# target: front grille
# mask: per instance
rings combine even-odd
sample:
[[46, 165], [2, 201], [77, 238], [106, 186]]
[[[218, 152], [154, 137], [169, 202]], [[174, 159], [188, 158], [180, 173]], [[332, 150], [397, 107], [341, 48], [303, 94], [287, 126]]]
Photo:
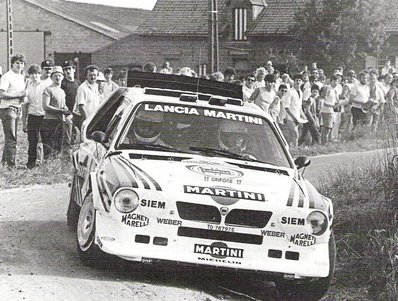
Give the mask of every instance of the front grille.
[[211, 223], [215, 223], [219, 224], [221, 221], [221, 215], [217, 207], [213, 206], [199, 204], [184, 202], [176, 202], [178, 213], [181, 219], [193, 221], [207, 222]]
[[239, 209], [234, 209], [226, 215], [225, 223], [226, 225], [235, 226], [243, 226], [257, 228], [263, 228], [266, 226], [272, 215], [272, 212], [264, 211], [251, 210]]
[[261, 235], [248, 234], [229, 232], [217, 231], [205, 229], [201, 229], [185, 227], [179, 227], [177, 232], [178, 236], [197, 238], [204, 239], [224, 241], [243, 243], [248, 244], [261, 245], [263, 241], [263, 236]]

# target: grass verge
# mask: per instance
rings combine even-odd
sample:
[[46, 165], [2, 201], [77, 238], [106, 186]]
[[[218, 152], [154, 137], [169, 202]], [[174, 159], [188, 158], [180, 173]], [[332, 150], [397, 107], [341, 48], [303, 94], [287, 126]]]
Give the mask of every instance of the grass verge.
[[336, 176], [325, 180], [320, 186], [321, 193], [331, 198], [335, 209], [334, 229], [336, 237], [337, 251], [337, 267], [333, 287], [324, 300], [374, 300], [387, 301], [398, 300], [398, 234], [397, 230], [398, 220], [398, 162], [395, 157], [373, 165], [369, 164], [353, 170], [340, 169], [336, 171]]
[[[47, 161], [36, 168], [29, 170], [25, 168], [27, 160], [27, 151], [28, 147], [27, 136], [22, 130], [18, 130], [18, 134], [17, 155], [16, 159], [17, 163], [17, 167], [10, 170], [0, 165], [0, 189], [12, 188], [26, 185], [43, 184], [51, 184], [66, 183], [71, 180], [72, 169], [72, 165], [69, 159], [54, 158]], [[4, 145], [3, 130], [0, 121], [0, 154], [2, 154]], [[20, 125], [18, 129], [21, 129]]]

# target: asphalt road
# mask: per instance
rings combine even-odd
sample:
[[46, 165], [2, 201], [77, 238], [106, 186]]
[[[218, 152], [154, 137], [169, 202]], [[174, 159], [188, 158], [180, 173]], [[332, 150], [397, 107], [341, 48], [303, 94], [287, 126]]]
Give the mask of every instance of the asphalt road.
[[[234, 300], [275, 300], [275, 289], [267, 283], [245, 279], [228, 274], [201, 272], [197, 270], [176, 270], [166, 267], [160, 268], [120, 262], [112, 268], [98, 269], [83, 266], [77, 256], [74, 234], [67, 231], [65, 214], [67, 208], [69, 187], [64, 185], [36, 186], [0, 191], [0, 300], [38, 300], [42, 301], [63, 300], [83, 301], [96, 300], [166, 300], [205, 301], [225, 299]], [[340, 168], [355, 168], [360, 164], [375, 162], [384, 155], [378, 152], [332, 155], [313, 158], [312, 163], [305, 172], [305, 176], [317, 186], [322, 181], [328, 180], [329, 176], [337, 173]], [[239, 294], [251, 295], [249, 298]]]

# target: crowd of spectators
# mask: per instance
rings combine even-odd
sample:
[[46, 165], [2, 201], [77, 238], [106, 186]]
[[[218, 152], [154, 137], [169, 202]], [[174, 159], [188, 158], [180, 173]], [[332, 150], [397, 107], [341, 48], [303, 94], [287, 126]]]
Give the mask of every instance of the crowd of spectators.
[[[272, 60], [245, 76], [238, 76], [234, 68], [228, 67], [222, 72], [218, 72], [208, 75], [201, 75], [202, 78], [241, 85], [243, 94], [243, 101], [253, 103], [272, 116], [279, 125], [291, 147], [302, 145], [327, 144], [333, 141], [343, 141], [343, 137], [361, 128], [367, 128], [375, 133], [380, 123], [387, 122], [395, 124], [398, 118], [398, 74], [388, 59], [380, 72], [375, 68], [369, 68], [358, 73], [352, 69], [346, 70], [341, 66], [335, 67], [328, 77], [322, 68], [318, 68], [317, 63], [312, 63], [311, 68], [304, 66], [301, 71], [295, 74], [281, 73], [273, 67]], [[176, 69], [174, 74], [198, 77], [195, 71], [188, 67]], [[165, 62], [162, 67], [161, 73], [174, 73], [169, 63]], [[152, 62], [143, 67], [145, 72], [156, 72], [156, 67]]]
[[71, 146], [74, 141], [78, 141], [79, 133], [82, 123], [99, 105], [108, 95], [119, 87], [112, 79], [114, 70], [107, 68], [102, 73], [96, 65], [90, 65], [85, 68], [85, 80], [81, 83], [75, 76], [76, 67], [73, 61], [67, 60], [60, 66], [55, 66], [51, 60], [44, 60], [40, 66], [36, 64], [30, 65], [25, 74], [25, 57], [21, 54], [16, 54], [11, 59], [11, 69], [1, 76], [0, 83], [0, 118], [2, 122], [4, 137], [4, 148], [1, 163], [9, 168], [14, 168], [16, 163], [17, 135], [19, 122], [21, 118], [23, 131], [27, 133], [28, 145], [28, 158], [26, 166], [30, 169], [35, 167], [38, 160], [47, 159], [54, 155], [60, 155], [70, 156]]
[[[346, 70], [342, 67], [335, 68], [329, 78], [314, 62], [310, 69], [305, 65], [302, 71], [295, 74], [281, 73], [273, 67], [272, 61], [268, 61], [264, 67], [259, 67], [252, 73], [238, 77], [234, 68], [228, 67], [224, 71], [200, 76], [206, 79], [225, 82], [242, 86], [243, 101], [252, 103], [269, 114], [279, 125], [290, 146], [295, 147], [299, 145], [326, 144], [335, 140], [341, 140], [344, 135], [363, 127], [375, 132], [379, 124], [388, 122], [396, 124], [398, 120], [398, 75], [388, 59], [380, 74], [374, 67], [357, 73], [353, 70]], [[85, 70], [85, 80], [81, 83], [75, 76], [76, 67], [72, 60], [67, 60], [60, 66], [54, 66], [51, 60], [44, 60], [40, 66], [36, 64], [29, 65], [25, 74], [25, 56], [18, 54], [11, 58], [11, 69], [0, 78], [0, 118], [2, 122], [4, 135], [4, 147], [1, 162], [10, 168], [15, 166], [18, 122], [22, 115], [23, 131], [27, 133], [28, 143], [28, 153], [27, 168], [35, 168], [38, 159], [42, 156], [46, 159], [55, 154], [70, 154], [71, 144], [76, 141], [83, 121], [88, 117], [109, 94], [120, 86], [126, 86], [126, 70], [121, 70], [114, 83], [112, 68], [106, 68], [102, 73], [96, 65], [87, 66]], [[198, 77], [197, 73], [189, 67], [173, 69], [167, 61], [158, 69], [154, 63], [147, 63], [141, 71], [162, 73]]]

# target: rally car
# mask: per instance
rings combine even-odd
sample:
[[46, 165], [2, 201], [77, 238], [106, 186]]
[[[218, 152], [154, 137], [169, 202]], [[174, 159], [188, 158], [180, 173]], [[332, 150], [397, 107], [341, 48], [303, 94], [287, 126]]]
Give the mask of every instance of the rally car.
[[241, 86], [173, 75], [129, 72], [128, 88], [118, 88], [82, 125], [83, 142], [73, 156], [74, 173], [67, 216], [68, 226], [76, 232], [77, 248], [81, 260], [87, 264], [95, 264], [101, 254], [113, 255], [128, 260], [149, 263], [173, 262], [249, 272], [275, 282], [282, 296], [296, 300], [318, 300], [327, 292], [333, 274], [335, 261], [335, 243], [332, 229], [333, 209], [330, 199], [321, 195], [298, 171], [311, 163], [307, 157], [292, 158], [280, 129], [270, 116], [254, 104], [242, 102]]

